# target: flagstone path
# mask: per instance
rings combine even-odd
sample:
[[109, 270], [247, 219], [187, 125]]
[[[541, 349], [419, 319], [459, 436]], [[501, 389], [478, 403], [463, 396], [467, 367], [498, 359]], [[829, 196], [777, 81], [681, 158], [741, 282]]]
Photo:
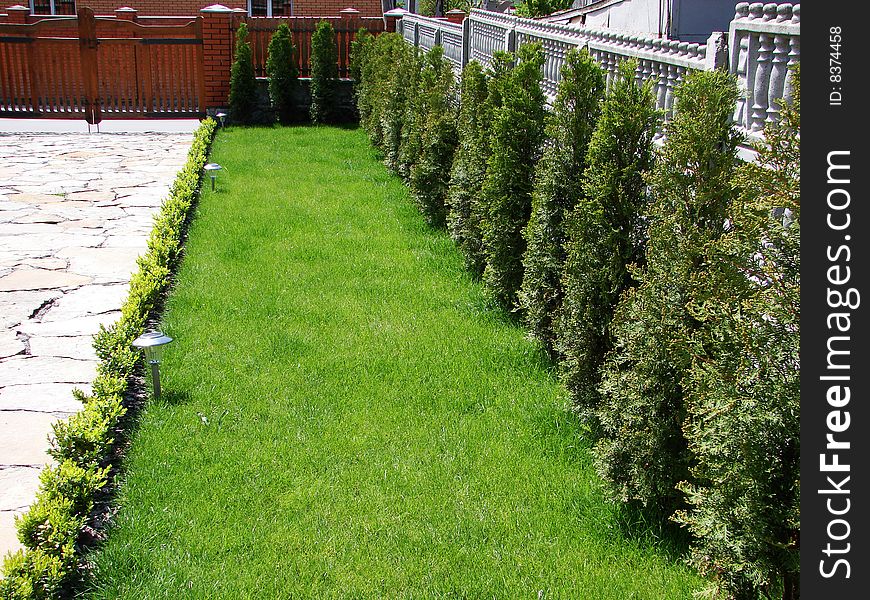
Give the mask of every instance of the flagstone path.
[[76, 387], [87, 391], [95, 375], [96, 357], [90, 341], [100, 325], [116, 321], [138, 256], [144, 252], [152, 220], [185, 158], [192, 139], [191, 133], [57, 134], [0, 134], [0, 557], [19, 547], [14, 528], [14, 515], [23, 511], [34, 500], [40, 471], [49, 461], [47, 436], [54, 421], [80, 409], [71, 392]]

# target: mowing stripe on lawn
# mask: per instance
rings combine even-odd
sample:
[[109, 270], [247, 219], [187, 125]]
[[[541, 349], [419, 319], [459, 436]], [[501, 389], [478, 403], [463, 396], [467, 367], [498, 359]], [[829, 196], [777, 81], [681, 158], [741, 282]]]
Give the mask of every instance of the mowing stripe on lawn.
[[566, 394], [521, 329], [487, 306], [479, 285], [470, 281], [448, 235], [427, 229], [399, 180], [385, 172], [361, 130], [299, 127], [221, 130], [211, 157], [224, 166], [215, 192], [205, 189], [190, 232], [187, 251], [164, 316], [164, 331], [177, 340], [167, 349], [162, 371], [164, 397], [145, 408], [126, 463], [116, 522], [103, 546], [91, 554], [95, 572], [87, 595], [92, 598], [551, 598], [689, 598], [704, 582], [656, 541], [652, 530], [626, 534], [622, 510], [603, 501], [581, 432], [567, 405]]

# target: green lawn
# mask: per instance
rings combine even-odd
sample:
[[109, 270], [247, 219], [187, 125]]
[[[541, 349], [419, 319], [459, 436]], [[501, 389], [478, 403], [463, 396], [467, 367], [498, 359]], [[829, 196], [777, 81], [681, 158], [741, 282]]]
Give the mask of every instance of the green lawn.
[[116, 522], [105, 545], [90, 555], [95, 567], [87, 598], [227, 598], [496, 598], [653, 599], [688, 598], [704, 583], [675, 556], [664, 551], [652, 532], [628, 528], [618, 507], [605, 503], [576, 421], [566, 407], [566, 394], [522, 330], [486, 305], [481, 289], [463, 271], [461, 257], [446, 233], [428, 230], [400, 181], [385, 171], [361, 130], [299, 127], [222, 130], [216, 140], [211, 158], [223, 165], [216, 192], [205, 191], [190, 231], [187, 252], [164, 316], [164, 330], [176, 340], [167, 350], [163, 371], [164, 399], [145, 408], [127, 460]]

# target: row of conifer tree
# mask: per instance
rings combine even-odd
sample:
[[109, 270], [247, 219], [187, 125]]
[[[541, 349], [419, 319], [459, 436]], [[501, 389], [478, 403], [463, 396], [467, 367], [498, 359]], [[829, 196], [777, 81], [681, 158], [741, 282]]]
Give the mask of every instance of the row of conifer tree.
[[676, 90], [673, 114], [657, 112], [651, 86], [638, 81], [636, 63], [625, 61], [607, 89], [605, 74], [586, 50], [571, 50], [566, 57], [556, 98], [549, 111], [541, 87], [542, 52], [538, 45], [523, 45], [516, 54], [496, 53], [488, 69], [473, 61], [463, 69], [460, 86], [440, 46], [422, 55], [395, 33], [373, 37], [361, 30], [353, 47], [352, 66], [361, 123], [389, 168], [405, 179], [423, 215], [432, 226], [446, 228], [494, 303], [521, 319], [557, 365], [592, 444], [596, 464], [610, 498], [686, 528], [692, 536], [691, 562], [711, 579], [717, 592], [729, 598], [797, 597], [799, 570], [799, 311], [800, 307], [799, 72], [793, 73], [793, 102], [782, 106], [779, 124], [769, 126], [754, 163], [737, 159], [741, 136], [731, 121], [738, 92], [734, 78], [721, 70], [690, 73]]

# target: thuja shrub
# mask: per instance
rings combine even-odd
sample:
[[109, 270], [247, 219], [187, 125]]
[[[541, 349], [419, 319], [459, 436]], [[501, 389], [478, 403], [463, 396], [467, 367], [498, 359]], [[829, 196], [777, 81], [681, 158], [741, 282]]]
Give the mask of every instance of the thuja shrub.
[[523, 274], [522, 257], [525, 250], [523, 231], [530, 217], [535, 165], [539, 158], [544, 137], [545, 97], [540, 85], [543, 57], [540, 44], [528, 44], [521, 47], [517, 55], [518, 63], [503, 80], [494, 79], [501, 105], [494, 109], [487, 174], [483, 188], [486, 205], [486, 215], [482, 226], [486, 265], [483, 277], [485, 287], [491, 299], [506, 311], [515, 309]]
[[295, 51], [289, 26], [285, 23], [281, 23], [272, 36], [268, 48], [268, 57], [266, 63], [266, 69], [269, 80], [269, 93], [272, 106], [277, 112], [279, 122], [286, 124], [294, 121], [294, 98], [298, 85], [298, 70], [295, 58]]
[[787, 600], [799, 598], [800, 463], [800, 87], [796, 73], [793, 103], [782, 110], [780, 124], [768, 126], [755, 163], [741, 166], [737, 179], [740, 192], [728, 215], [726, 232], [702, 252], [704, 269], [693, 276], [690, 297], [691, 315], [701, 323], [691, 337], [693, 357], [686, 384], [687, 418], [683, 428], [694, 458], [691, 481], [681, 485], [690, 506], [675, 517], [693, 533], [692, 563], [703, 573], [712, 576], [720, 594], [733, 598], [781, 597]]
[[466, 267], [476, 278], [481, 276], [485, 266], [481, 226], [483, 205], [480, 201], [481, 190], [486, 176], [486, 168], [489, 152], [489, 134], [490, 112], [487, 105], [487, 78], [480, 63], [471, 60], [463, 70], [461, 79], [460, 108], [457, 127], [458, 145], [453, 161], [448, 193], [449, 212], [448, 217], [448, 231], [463, 255]]
[[236, 39], [234, 59], [231, 69], [230, 90], [228, 101], [232, 120], [242, 123], [250, 122], [256, 107], [257, 95], [256, 81], [254, 71], [251, 47], [247, 40], [248, 32], [246, 23], [241, 23], [236, 33]]
[[387, 66], [388, 74], [384, 98], [384, 106], [381, 113], [383, 136], [384, 163], [390, 170], [407, 178], [409, 171], [410, 163], [414, 158], [411, 148], [418, 144], [407, 126], [411, 112], [409, 106], [413, 106], [417, 93], [422, 62], [418, 49], [409, 46], [403, 39], [401, 49], [396, 55], [396, 62], [392, 65]]
[[336, 90], [338, 75], [338, 52], [335, 31], [330, 22], [321, 19], [312, 35], [311, 74], [310, 88], [311, 92], [310, 118], [312, 122], [316, 124], [335, 122], [336, 114]]
[[523, 257], [524, 273], [519, 299], [527, 326], [534, 337], [540, 341], [552, 356], [554, 345], [553, 317], [560, 310], [563, 297], [561, 279], [565, 258], [565, 235], [563, 224], [565, 217], [573, 208], [582, 194], [581, 184], [586, 165], [587, 148], [600, 112], [600, 104], [605, 88], [605, 78], [602, 70], [586, 50], [573, 49], [566, 55], [556, 99], [547, 126], [547, 135], [550, 140], [538, 165], [533, 193], [531, 218], [524, 232], [527, 247]]
[[351, 44], [350, 51], [350, 62], [349, 67], [350, 75], [354, 82], [355, 94], [358, 100], [359, 93], [363, 78], [363, 69], [369, 57], [369, 53], [373, 48], [375, 37], [366, 28], [360, 28]]
[[602, 379], [602, 401], [597, 412], [603, 433], [594, 450], [599, 471], [614, 498], [634, 502], [671, 515], [681, 500], [676, 485], [687, 478], [691, 455], [681, 428], [686, 416], [685, 387], [692, 354], [686, 342], [699, 325], [687, 308], [694, 276], [698, 274], [706, 246], [722, 235], [734, 191], [733, 181], [739, 137], [731, 120], [737, 93], [734, 78], [721, 71], [692, 72], [675, 91], [677, 112], [666, 126], [667, 140], [648, 179], [652, 197], [645, 267], [639, 273], [640, 284], [626, 293], [618, 305], [611, 324], [615, 340], [614, 348], [605, 361]]
[[401, 114], [392, 123], [398, 132], [399, 144], [397, 158], [391, 166], [406, 183], [410, 183], [410, 174], [412, 166], [419, 160], [422, 149], [422, 118], [425, 108], [423, 104], [426, 100], [425, 90], [421, 89], [421, 79], [424, 62], [424, 52], [415, 50], [408, 56], [410, 61], [402, 64], [399, 72], [401, 78], [398, 77], [391, 82], [393, 86], [404, 86], [404, 89], [391, 88], [395, 98], [404, 97], [404, 102], [401, 106]]
[[600, 401], [600, 371], [606, 352], [612, 348], [610, 325], [615, 307], [622, 293], [635, 283], [629, 271], [629, 265], [643, 262], [643, 215], [646, 211], [647, 195], [643, 176], [653, 165], [653, 138], [657, 117], [654, 98], [649, 85], [639, 85], [634, 78], [635, 62], [627, 61], [620, 65], [618, 75], [613, 81], [587, 149], [586, 165], [576, 206], [564, 215], [565, 255], [561, 284], [563, 301], [556, 314], [556, 351], [560, 358], [562, 375], [575, 406], [586, 424], [595, 429], [595, 410]]
[[447, 207], [446, 200], [450, 179], [451, 168], [458, 141], [456, 127], [456, 110], [453, 105], [454, 81], [452, 66], [443, 56], [442, 46], [435, 46], [426, 55], [419, 88], [418, 112], [413, 127], [419, 131], [420, 153], [418, 161], [411, 166], [409, 182], [412, 195], [429, 224], [438, 227], [444, 227], [446, 223]]
[[387, 101], [390, 90], [389, 85], [400, 57], [409, 51], [408, 46], [400, 34], [386, 33], [376, 37], [368, 50], [359, 54], [360, 68], [360, 81], [357, 92], [357, 104], [360, 115], [360, 122], [375, 147], [384, 150], [386, 145], [384, 126]]
[[128, 296], [122, 307], [120, 320], [111, 327], [101, 327], [93, 343], [98, 356], [97, 375], [92, 385], [92, 397], [78, 391], [73, 394], [84, 405], [82, 410], [66, 420], [55, 423], [49, 453], [59, 464], [42, 472], [36, 502], [16, 520], [19, 539], [26, 548], [4, 558], [0, 583], [0, 597], [21, 600], [66, 598], [78, 581], [81, 546], [79, 539], [86, 524], [96, 495], [107, 486], [110, 461], [114, 451], [121, 418], [126, 410], [122, 401], [141, 358], [130, 349], [131, 342], [143, 331], [146, 320], [153, 315], [170, 283], [169, 275], [179, 259], [188, 214], [196, 199], [202, 172], [216, 125], [214, 119], [206, 119], [195, 133], [186, 164], [176, 178], [155, 222], [145, 255], [138, 259], [138, 270], [132, 277]]

